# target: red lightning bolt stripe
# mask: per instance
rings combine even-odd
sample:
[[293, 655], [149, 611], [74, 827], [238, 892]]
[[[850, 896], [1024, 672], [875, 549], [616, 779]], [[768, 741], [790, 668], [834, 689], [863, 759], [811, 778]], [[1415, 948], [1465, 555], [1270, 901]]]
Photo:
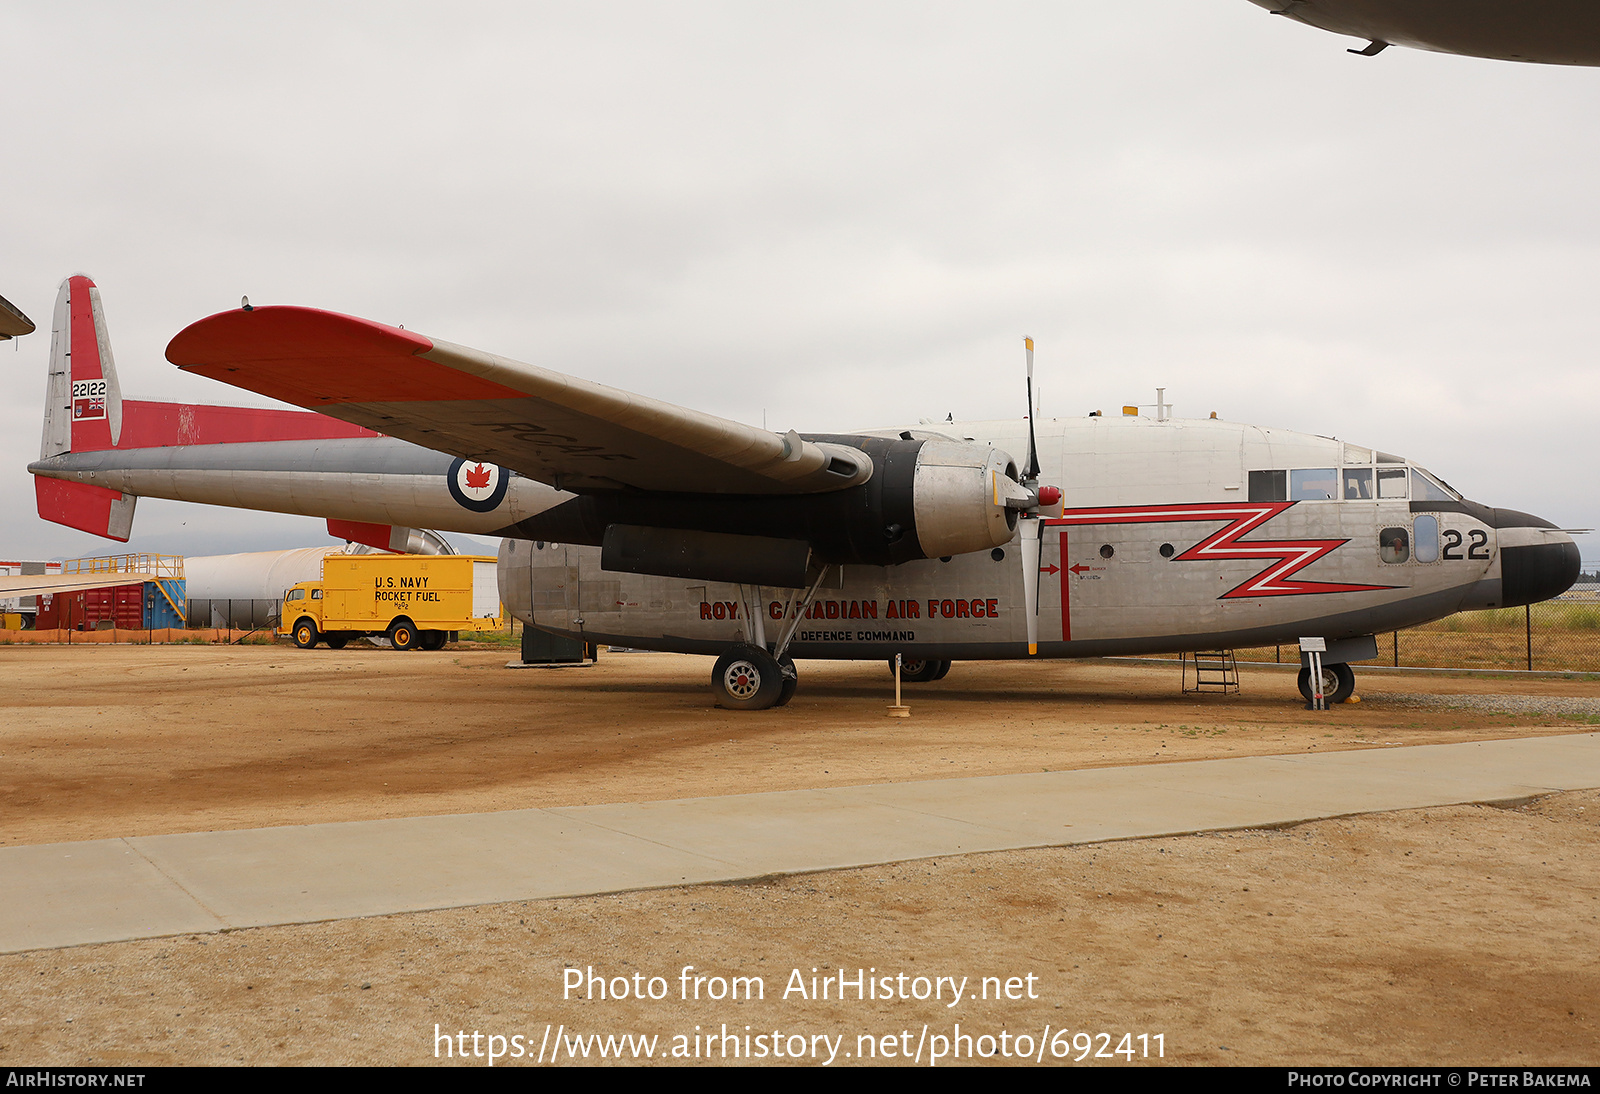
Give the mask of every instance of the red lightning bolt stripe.
[[[1076, 525], [1227, 521], [1226, 526], [1174, 557], [1173, 561], [1260, 559], [1274, 562], [1249, 580], [1224, 593], [1219, 599], [1267, 596], [1321, 594], [1390, 589], [1396, 586], [1299, 581], [1290, 580], [1291, 576], [1345, 544], [1349, 539], [1240, 541], [1241, 537], [1298, 503], [1292, 501], [1112, 507], [1064, 511], [1060, 518], [1046, 518], [1047, 525]], [[1063, 527], [1063, 549], [1065, 553], [1065, 531]]]

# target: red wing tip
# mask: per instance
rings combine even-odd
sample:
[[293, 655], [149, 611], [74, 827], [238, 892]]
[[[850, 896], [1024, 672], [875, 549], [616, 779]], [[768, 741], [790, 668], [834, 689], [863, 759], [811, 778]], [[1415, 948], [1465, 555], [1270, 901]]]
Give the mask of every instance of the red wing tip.
[[319, 309], [295, 306], [264, 306], [247, 309], [234, 309], [204, 318], [183, 329], [168, 343], [166, 358], [181, 368], [225, 363], [298, 358], [332, 358], [397, 354], [412, 355], [433, 349], [433, 342], [420, 334], [389, 325]]

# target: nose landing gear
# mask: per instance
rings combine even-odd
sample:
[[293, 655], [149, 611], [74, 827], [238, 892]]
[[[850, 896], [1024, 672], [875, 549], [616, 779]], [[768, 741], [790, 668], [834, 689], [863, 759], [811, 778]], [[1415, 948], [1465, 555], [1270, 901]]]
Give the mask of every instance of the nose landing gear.
[[[1344, 663], [1332, 664], [1324, 663], [1321, 668], [1322, 690], [1327, 702], [1331, 704], [1344, 702], [1355, 692], [1355, 675], [1349, 665]], [[1298, 678], [1299, 690], [1308, 704], [1312, 702], [1314, 694], [1310, 667], [1301, 667]]]

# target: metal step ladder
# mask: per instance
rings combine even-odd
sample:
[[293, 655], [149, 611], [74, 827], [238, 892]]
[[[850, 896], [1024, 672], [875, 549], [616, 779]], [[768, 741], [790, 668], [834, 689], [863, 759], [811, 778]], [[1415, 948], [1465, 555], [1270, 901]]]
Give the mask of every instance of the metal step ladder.
[[1207, 692], [1226, 693], [1239, 693], [1240, 687], [1235, 652], [1231, 650], [1185, 653], [1181, 655], [1184, 694]]

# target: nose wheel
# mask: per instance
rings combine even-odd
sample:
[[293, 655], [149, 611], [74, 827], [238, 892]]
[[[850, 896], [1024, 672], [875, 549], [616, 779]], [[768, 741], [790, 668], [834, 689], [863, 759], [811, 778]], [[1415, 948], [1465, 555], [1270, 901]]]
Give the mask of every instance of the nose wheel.
[[[1338, 664], [1324, 664], [1321, 669], [1323, 694], [1330, 705], [1345, 702], [1355, 691], [1355, 674], [1348, 664]], [[1313, 701], [1313, 691], [1310, 667], [1302, 667], [1299, 673], [1298, 682], [1300, 692], [1308, 704]]]

